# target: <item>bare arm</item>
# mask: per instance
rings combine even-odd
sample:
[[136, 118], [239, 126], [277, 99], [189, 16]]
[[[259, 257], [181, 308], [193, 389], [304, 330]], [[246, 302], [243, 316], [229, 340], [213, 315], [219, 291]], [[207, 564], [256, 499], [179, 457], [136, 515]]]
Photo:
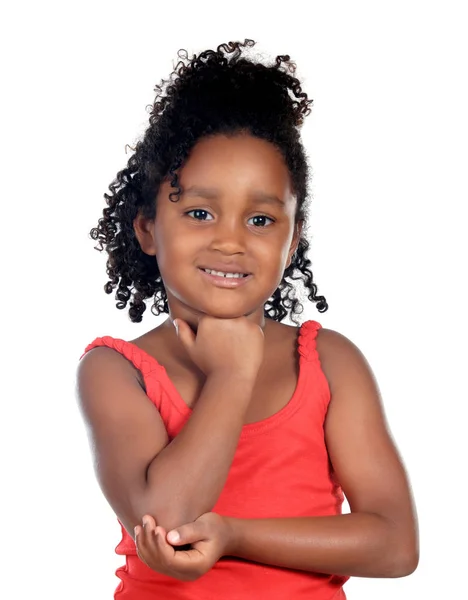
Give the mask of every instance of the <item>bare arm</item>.
[[162, 490], [165, 499], [158, 512], [161, 525], [171, 528], [195, 520], [204, 513], [211, 511], [216, 503], [223, 488], [235, 453], [242, 428], [246, 411], [253, 391], [254, 379], [219, 373], [208, 377], [190, 418], [178, 436], [154, 458], [148, 468], [146, 493], [159, 505]]
[[361, 577], [400, 577], [411, 574], [417, 567], [419, 556], [418, 523], [408, 478], [386, 424], [378, 387], [370, 367], [361, 352], [348, 339], [334, 331], [324, 329], [318, 334], [317, 343], [323, 369], [330, 384], [331, 399], [325, 423], [326, 444], [333, 467], [350, 505], [351, 514], [304, 518], [264, 519], [227, 519], [232, 533], [231, 551], [234, 556], [267, 564], [302, 570]]
[[416, 555], [405, 554], [398, 532], [393, 524], [382, 516], [370, 513], [352, 513], [348, 514], [319, 517], [307, 517], [264, 519], [244, 519], [226, 518], [233, 533], [228, 554], [256, 562], [293, 569], [348, 576], [367, 577], [403, 577], [413, 572], [417, 565]]
[[104, 495], [131, 537], [135, 526], [140, 525], [143, 514], [152, 514], [159, 524], [168, 530], [195, 519], [205, 512], [212, 510], [224, 485], [236, 448], [255, 381], [251, 376], [244, 377], [218, 373], [208, 378], [191, 416], [178, 436], [170, 442], [160, 415], [139, 384], [136, 370], [130, 362], [110, 348], [95, 348], [82, 358], [77, 373], [77, 393], [79, 405], [87, 428], [97, 478]]

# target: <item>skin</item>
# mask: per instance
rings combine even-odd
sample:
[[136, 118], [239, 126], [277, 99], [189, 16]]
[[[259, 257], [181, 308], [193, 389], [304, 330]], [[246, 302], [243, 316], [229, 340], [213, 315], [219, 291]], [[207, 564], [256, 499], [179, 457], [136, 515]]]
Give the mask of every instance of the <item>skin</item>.
[[[218, 135], [200, 140], [193, 149], [179, 176], [182, 193], [178, 202], [170, 202], [169, 195], [173, 190], [168, 180], [162, 183], [156, 200], [158, 213], [153, 221], [138, 215], [134, 222], [135, 233], [144, 252], [156, 257], [168, 297], [169, 317], [160, 327], [174, 337], [173, 319], [182, 318], [196, 333], [200, 316], [207, 315], [228, 319], [244, 316], [264, 329], [272, 324], [264, 319], [263, 306], [279, 285], [297, 247], [303, 223], [294, 224], [296, 199], [292, 192], [289, 174], [280, 152], [266, 141], [247, 135], [240, 135], [230, 138]], [[237, 290], [225, 290], [204, 282], [196, 266], [210, 263], [214, 261], [238, 262], [254, 275], [254, 279]], [[277, 196], [283, 205], [255, 201], [254, 192]], [[185, 191], [193, 186], [211, 188], [217, 191], [209, 197]], [[203, 209], [209, 213], [185, 213], [195, 209]]]
[[[322, 517], [272, 519], [235, 519], [207, 512], [194, 521], [176, 528], [181, 537], [178, 542], [148, 514], [144, 516], [142, 526], [135, 527], [135, 539], [140, 558], [154, 570], [182, 580], [193, 580], [204, 574], [223, 556], [230, 555], [262, 563], [309, 571], [363, 577], [402, 577], [416, 570], [419, 558], [417, 519], [406, 474], [387, 427], [378, 388], [371, 369], [359, 349], [343, 335], [323, 328], [317, 338], [317, 348], [332, 397], [324, 426], [325, 442], [336, 475], [350, 504], [351, 514]], [[204, 315], [228, 319], [245, 316], [268, 332], [269, 328], [281, 326], [263, 317], [263, 305], [278, 286], [297, 246], [302, 225], [294, 225], [296, 200], [292, 194], [288, 172], [280, 154], [270, 143], [245, 135], [229, 138], [219, 136], [202, 140], [196, 145], [180, 173], [180, 181], [183, 191], [194, 185], [216, 188], [216, 197], [182, 195], [179, 202], [171, 203], [167, 197], [172, 190], [168, 182], [162, 184], [157, 197], [157, 215], [153, 221], [138, 215], [134, 223], [135, 232], [143, 251], [157, 259], [167, 293], [170, 317], [160, 326], [169, 339], [177, 340], [172, 320], [182, 318], [196, 333], [199, 318]], [[235, 292], [201, 284], [197, 266], [214, 260], [237, 261], [254, 274], [253, 280]], [[283, 202], [283, 206], [251, 203], [254, 190], [274, 194]], [[262, 214], [276, 220], [268, 221], [251, 219]], [[195, 209], [208, 211], [197, 215], [184, 213]], [[170, 349], [183, 351], [183, 345], [174, 343]], [[192, 547], [177, 551], [178, 546], [186, 544]]]

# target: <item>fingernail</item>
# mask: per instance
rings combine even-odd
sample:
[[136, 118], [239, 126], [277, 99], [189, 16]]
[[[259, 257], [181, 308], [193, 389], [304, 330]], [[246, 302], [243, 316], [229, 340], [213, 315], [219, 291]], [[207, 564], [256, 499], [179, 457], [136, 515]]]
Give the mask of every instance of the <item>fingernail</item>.
[[178, 325], [177, 320], [173, 320], [175, 321], [173, 323], [177, 333], [178, 335]]
[[180, 536], [178, 532], [176, 531], [171, 531], [168, 535], [168, 540], [172, 543], [176, 543], [180, 540]]
[[142, 520], [143, 526], [147, 525], [149, 522], [148, 518], [147, 517], [143, 517]]

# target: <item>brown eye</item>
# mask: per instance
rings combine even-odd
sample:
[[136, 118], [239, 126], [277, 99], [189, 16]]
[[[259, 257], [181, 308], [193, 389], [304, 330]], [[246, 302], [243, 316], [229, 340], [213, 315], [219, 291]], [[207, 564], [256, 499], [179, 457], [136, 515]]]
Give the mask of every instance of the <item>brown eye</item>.
[[265, 215], [257, 215], [251, 218], [254, 219], [266, 219], [271, 221], [274, 222], [274, 220], [269, 217], [268, 217]]
[[[202, 213], [211, 214], [207, 211], [203, 209], [194, 209], [190, 211], [188, 211], [185, 213], [183, 214], [189, 215], [187, 214], [194, 213]], [[197, 220], [206, 220], [204, 219], [198, 219], [197, 217], [193, 217]]]

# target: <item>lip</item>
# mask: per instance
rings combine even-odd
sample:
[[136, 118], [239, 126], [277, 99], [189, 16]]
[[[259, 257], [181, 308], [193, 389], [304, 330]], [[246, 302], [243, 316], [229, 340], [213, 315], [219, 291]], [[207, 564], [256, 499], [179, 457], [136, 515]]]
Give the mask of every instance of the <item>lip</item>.
[[205, 278], [214, 285], [218, 287], [230, 289], [237, 288], [242, 286], [250, 280], [254, 276], [251, 274], [247, 275], [247, 277], [237, 278], [226, 278], [222, 276], [218, 276], [209, 274], [204, 271], [200, 266], [198, 269], [204, 278]]
[[244, 269], [240, 264], [234, 263], [224, 263], [220, 262], [218, 263], [214, 262], [209, 265], [200, 265], [199, 268], [212, 270], [219, 271], [227, 273], [234, 273], [251, 274]]

